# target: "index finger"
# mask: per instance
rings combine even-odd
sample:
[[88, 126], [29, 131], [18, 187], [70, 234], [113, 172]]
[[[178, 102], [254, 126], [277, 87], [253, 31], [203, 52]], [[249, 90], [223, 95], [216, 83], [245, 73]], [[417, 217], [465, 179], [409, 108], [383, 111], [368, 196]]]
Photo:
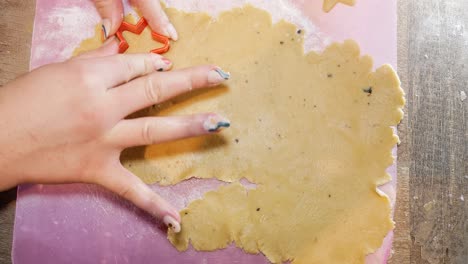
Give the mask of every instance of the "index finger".
[[115, 108], [118, 115], [123, 117], [149, 106], [163, 102], [178, 95], [200, 88], [216, 86], [229, 79], [230, 73], [224, 72], [221, 68], [211, 65], [205, 65], [178, 70], [170, 72], [156, 72], [136, 79], [108, 91], [108, 94], [111, 98], [112, 108]]
[[136, 54], [121, 54], [103, 57], [95, 57], [86, 59], [81, 63], [85, 63], [87, 71], [94, 84], [96, 84], [103, 88], [109, 89], [132, 80], [136, 78], [150, 73], [156, 71], [168, 71], [172, 66], [172, 62], [166, 58], [165, 58], [160, 55], [152, 53], [138, 53]]
[[166, 14], [162, 8], [160, 4], [159, 0], [132, 0], [131, 2], [138, 8], [147, 21], [152, 30], [156, 32], [169, 37], [175, 41], [179, 38], [176, 30], [174, 26], [170, 22]]

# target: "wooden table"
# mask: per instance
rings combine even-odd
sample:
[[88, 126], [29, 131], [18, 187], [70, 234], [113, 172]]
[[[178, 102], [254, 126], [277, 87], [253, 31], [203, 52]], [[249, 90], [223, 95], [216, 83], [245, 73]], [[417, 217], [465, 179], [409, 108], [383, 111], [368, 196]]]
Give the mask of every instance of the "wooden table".
[[[17, 76], [28, 71], [34, 15], [35, 5], [35, 1], [15, 0], [0, 0], [0, 9], [3, 13], [0, 17], [0, 86], [13, 79]], [[15, 208], [16, 190], [11, 190], [7, 192], [0, 193], [0, 263], [11, 263], [11, 247]]]
[[[468, 123], [468, 99], [461, 101], [461, 90], [468, 94], [468, 5], [465, 0], [436, 0], [414, 1], [399, 0], [399, 46], [398, 69], [403, 87], [407, 94], [407, 106], [405, 112], [405, 119], [399, 127], [400, 138], [402, 142], [399, 148], [398, 171], [399, 175], [398, 196], [395, 218], [397, 224], [392, 263], [468, 263], [468, 206], [464, 199], [468, 197]], [[28, 70], [30, 45], [34, 12], [34, 0], [25, 1], [1, 0], [0, 7], [3, 13], [0, 19], [0, 64], [0, 84], [2, 85]], [[0, 263], [11, 263], [10, 256], [15, 203], [15, 190], [0, 194]]]

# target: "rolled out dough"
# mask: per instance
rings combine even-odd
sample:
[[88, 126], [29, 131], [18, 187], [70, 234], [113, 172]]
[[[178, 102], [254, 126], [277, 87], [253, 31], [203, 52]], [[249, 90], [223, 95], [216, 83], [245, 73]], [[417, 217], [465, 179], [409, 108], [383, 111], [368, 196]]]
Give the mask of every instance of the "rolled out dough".
[[[232, 78], [225, 86], [193, 93], [143, 111], [139, 115], [173, 115], [212, 111], [225, 115], [232, 121], [232, 127], [218, 134], [130, 150], [123, 155], [122, 159], [125, 166], [149, 183], [174, 184], [194, 176], [201, 178], [216, 178], [231, 183], [207, 194], [200, 200], [193, 201], [182, 213], [182, 232], [177, 234], [169, 232], [168, 237], [177, 249], [186, 250], [190, 242], [196, 250], [214, 250], [223, 248], [232, 243], [250, 253], [263, 253], [273, 263], [290, 260], [294, 263], [363, 263], [366, 255], [375, 251], [381, 244], [384, 237], [393, 227], [389, 199], [376, 190], [377, 186], [389, 181], [390, 177], [384, 170], [394, 161], [390, 151], [398, 140], [391, 128], [401, 121], [404, 98], [398, 77], [389, 65], [384, 65], [372, 73], [372, 58], [360, 55], [358, 44], [352, 41], [332, 44], [324, 52], [304, 54], [302, 33], [293, 25], [283, 21], [272, 25], [269, 13], [247, 6], [223, 13], [215, 20], [205, 14], [197, 13], [190, 14], [168, 9], [168, 14], [179, 32], [180, 38], [165, 55], [173, 61], [176, 69], [201, 64], [214, 63], [231, 72]], [[129, 52], [147, 52], [155, 46], [148, 29], [140, 36], [126, 34], [130, 47]], [[84, 42], [79, 51], [91, 49], [99, 45], [100, 32], [95, 38]], [[248, 190], [237, 182], [244, 178], [256, 184], [256, 189]]]

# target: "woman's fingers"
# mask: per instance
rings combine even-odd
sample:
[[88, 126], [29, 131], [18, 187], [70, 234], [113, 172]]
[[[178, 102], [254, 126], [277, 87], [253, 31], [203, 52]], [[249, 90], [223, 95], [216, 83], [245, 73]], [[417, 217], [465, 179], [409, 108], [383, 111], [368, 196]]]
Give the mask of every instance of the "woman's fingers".
[[115, 34], [123, 20], [123, 9], [122, 0], [93, 0], [96, 8], [102, 19], [101, 24], [102, 22], [102, 28], [105, 39]]
[[112, 167], [108, 173], [107, 177], [103, 177], [98, 180], [97, 183], [117, 194], [128, 200], [140, 208], [146, 211], [157, 218], [163, 220], [166, 225], [176, 233], [180, 231], [180, 215], [176, 209], [156, 193], [151, 190], [147, 185], [120, 164]]
[[[161, 6], [159, 0], [131, 0], [132, 4], [137, 7], [145, 18], [152, 29], [152, 30], [169, 37], [173, 40], [178, 40], [178, 35], [176, 29], [170, 22], [167, 16]], [[93, 0], [96, 8], [102, 19], [102, 29], [105, 38], [114, 35], [120, 26], [123, 20], [123, 9], [122, 0]]]
[[124, 120], [120, 121], [112, 130], [108, 136], [108, 140], [111, 145], [122, 149], [130, 147], [155, 144], [184, 138], [197, 136], [212, 133], [219, 132], [222, 128], [226, 128], [230, 126], [230, 121], [219, 115], [211, 113], [202, 114], [187, 116], [161, 117], [149, 117]]
[[150, 73], [156, 71], [168, 71], [172, 66], [172, 62], [158, 54], [150, 53], [143, 53], [139, 54], [122, 54], [111, 56], [95, 58], [87, 61], [87, 67], [90, 73], [98, 84], [107, 89], [112, 88], [126, 82], [128, 82], [136, 78]]
[[141, 11], [143, 16], [147, 21], [152, 30], [156, 32], [164, 35], [169, 37], [175, 41], [179, 38], [176, 30], [174, 26], [170, 22], [167, 16], [163, 10], [160, 4], [160, 0], [132, 0], [133, 5], [137, 6], [140, 11]]
[[118, 110], [122, 112], [119, 114], [123, 117], [144, 108], [159, 103], [186, 92], [204, 87], [215, 86], [230, 78], [230, 74], [225, 72], [218, 67], [212, 66], [198, 66], [175, 71], [160, 73], [155, 73], [144, 76], [109, 91], [110, 99], [113, 105], [119, 106]]

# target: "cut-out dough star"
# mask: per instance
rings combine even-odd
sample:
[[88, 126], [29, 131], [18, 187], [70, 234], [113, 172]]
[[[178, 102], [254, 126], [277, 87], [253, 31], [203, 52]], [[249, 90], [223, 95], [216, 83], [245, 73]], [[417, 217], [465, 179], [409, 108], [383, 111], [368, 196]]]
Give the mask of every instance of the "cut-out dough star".
[[336, 4], [340, 3], [345, 4], [351, 6], [352, 6], [355, 4], [355, 0], [324, 0], [323, 9], [324, 11], [328, 13], [329, 12], [333, 9]]

